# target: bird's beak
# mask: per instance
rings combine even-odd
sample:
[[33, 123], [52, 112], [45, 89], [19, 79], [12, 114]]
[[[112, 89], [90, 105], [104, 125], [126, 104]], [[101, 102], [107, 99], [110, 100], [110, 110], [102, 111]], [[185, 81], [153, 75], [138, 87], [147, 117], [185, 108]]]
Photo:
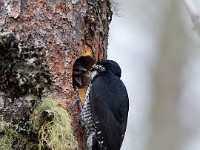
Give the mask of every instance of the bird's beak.
[[97, 71], [101, 72], [105, 71], [105, 69], [102, 65], [98, 65], [97, 64], [93, 65], [91, 69], [90, 70], [90, 71], [97, 70]]

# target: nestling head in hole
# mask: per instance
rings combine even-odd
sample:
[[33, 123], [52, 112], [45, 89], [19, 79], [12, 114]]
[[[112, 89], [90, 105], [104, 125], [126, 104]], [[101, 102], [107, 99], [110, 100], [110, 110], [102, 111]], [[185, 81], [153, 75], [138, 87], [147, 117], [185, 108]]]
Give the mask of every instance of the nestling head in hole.
[[84, 80], [83, 82], [84, 79], [83, 78], [87, 72], [87, 70], [80, 62], [76, 62], [74, 65], [73, 70], [73, 85], [79, 87], [77, 88], [82, 88], [84, 85]]

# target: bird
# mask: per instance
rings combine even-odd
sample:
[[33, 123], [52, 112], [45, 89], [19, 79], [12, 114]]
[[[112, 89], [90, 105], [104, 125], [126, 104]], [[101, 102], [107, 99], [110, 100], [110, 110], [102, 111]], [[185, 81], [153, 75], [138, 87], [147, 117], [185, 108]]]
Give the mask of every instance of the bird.
[[129, 109], [129, 99], [126, 87], [120, 78], [121, 76], [121, 69], [117, 62], [110, 60], [101, 60], [95, 64], [92, 68], [87, 71], [86, 76], [91, 78], [91, 81], [88, 87], [86, 94], [85, 101], [80, 113], [81, 123], [85, 128], [87, 135], [87, 139], [86, 143], [88, 150], [120, 150], [123, 141], [127, 126], [128, 115]]
[[84, 85], [82, 77], [83, 77], [83, 74], [85, 74], [87, 70], [80, 62], [76, 62], [73, 67], [73, 85], [76, 87], [82, 88]]

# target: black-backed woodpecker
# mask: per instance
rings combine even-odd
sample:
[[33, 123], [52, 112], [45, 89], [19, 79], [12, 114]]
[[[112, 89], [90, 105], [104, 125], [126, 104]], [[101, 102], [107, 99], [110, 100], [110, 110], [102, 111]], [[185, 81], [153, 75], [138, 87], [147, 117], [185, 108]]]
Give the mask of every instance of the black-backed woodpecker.
[[119, 65], [115, 61], [111, 60], [101, 60], [94, 65], [91, 69], [87, 71], [86, 75], [90, 77], [91, 81], [87, 90], [85, 101], [82, 109], [81, 110], [81, 122], [85, 128], [87, 133], [87, 146], [88, 150], [120, 150], [124, 137], [127, 125], [128, 114], [129, 108], [129, 100], [126, 88], [124, 84], [120, 79], [121, 75], [121, 69]]

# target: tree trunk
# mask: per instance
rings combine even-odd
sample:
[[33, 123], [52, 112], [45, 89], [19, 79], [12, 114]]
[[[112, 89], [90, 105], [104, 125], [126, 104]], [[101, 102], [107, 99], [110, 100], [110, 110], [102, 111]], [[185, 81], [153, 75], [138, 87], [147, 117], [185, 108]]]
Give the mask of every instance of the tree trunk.
[[[108, 43], [108, 36], [109, 24], [112, 18], [112, 13], [109, 0], [98, 0], [94, 1], [88, 0], [77, 0], [67, 1], [59, 0], [55, 1], [51, 0], [27, 0], [23, 1], [17, 0], [1, 0], [0, 5], [0, 97], [0, 149], [85, 149], [85, 133], [79, 123], [79, 109], [76, 107], [71, 110], [66, 109], [75, 99], [75, 94], [73, 86], [73, 66], [76, 61], [80, 62], [84, 67], [89, 68], [97, 61], [107, 57], [106, 51]], [[87, 87], [87, 81], [84, 86], [79, 91], [83, 101]], [[64, 143], [58, 143], [63, 140], [71, 141], [71, 148], [67, 148]], [[70, 128], [69, 133], [64, 134], [66, 125]], [[72, 120], [72, 127], [70, 123]]]

